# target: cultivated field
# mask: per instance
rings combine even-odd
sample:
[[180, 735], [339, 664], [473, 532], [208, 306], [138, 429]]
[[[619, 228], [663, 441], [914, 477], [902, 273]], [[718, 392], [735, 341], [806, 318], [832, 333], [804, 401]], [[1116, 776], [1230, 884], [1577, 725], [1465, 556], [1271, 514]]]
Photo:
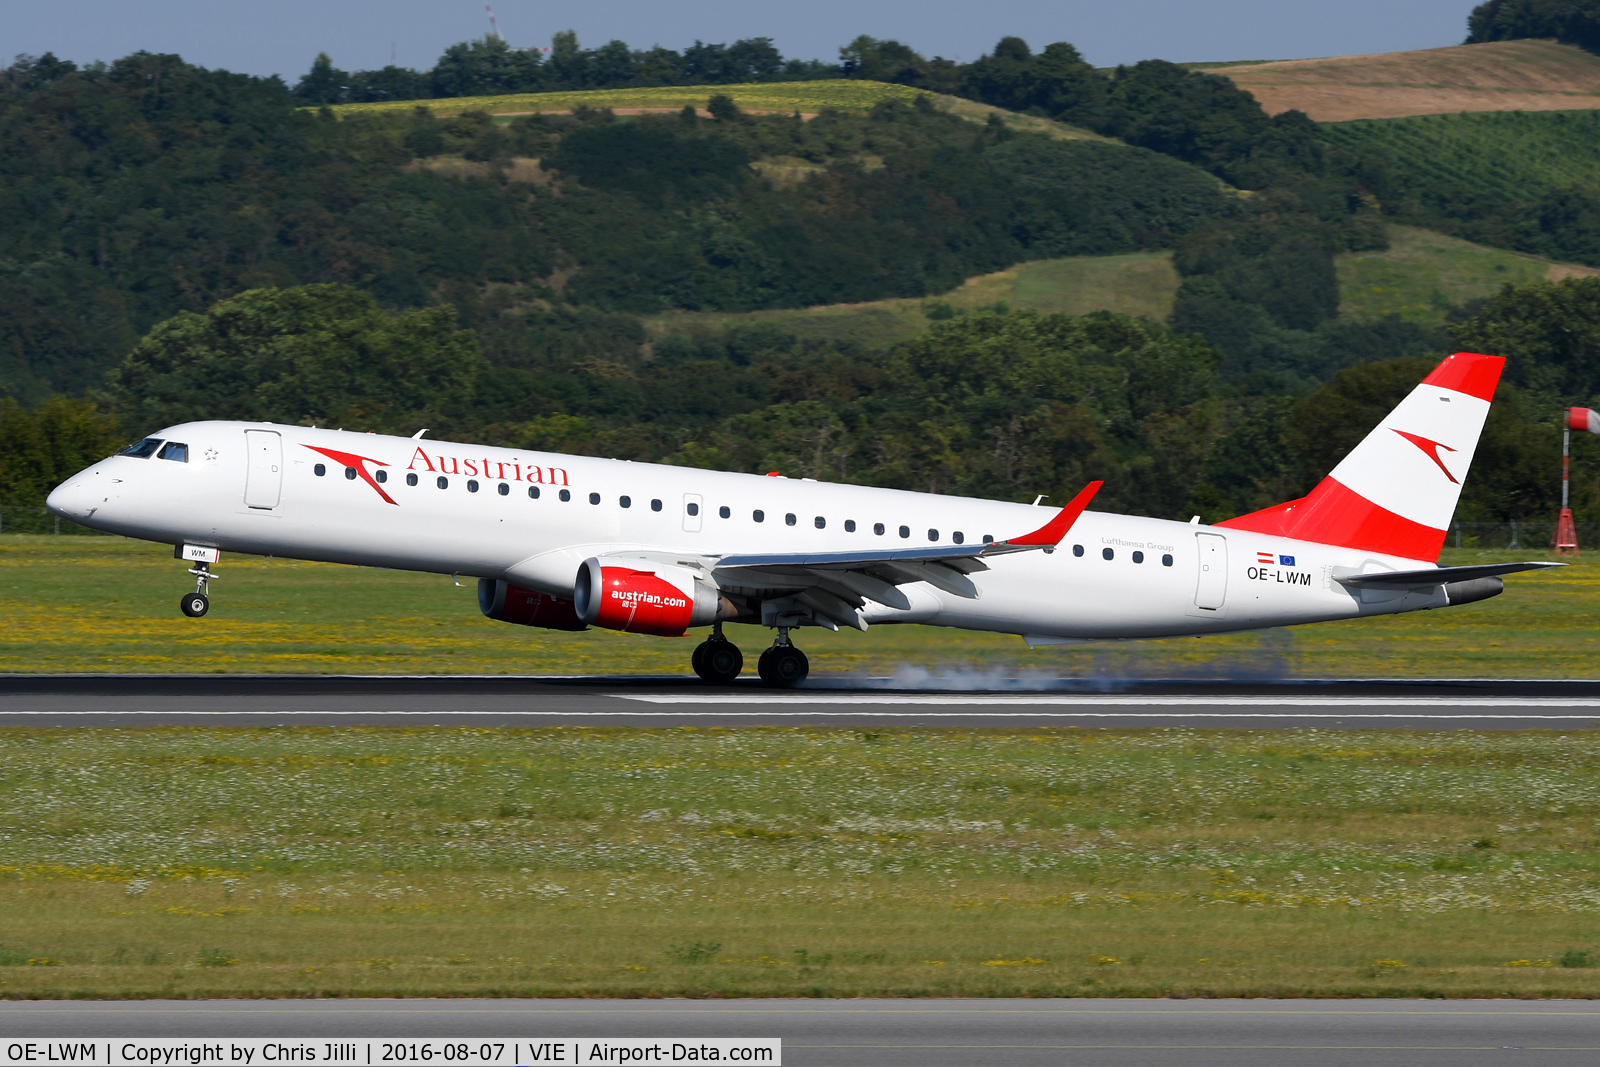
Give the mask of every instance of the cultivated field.
[[742, 109], [759, 113], [814, 114], [825, 108], [866, 111], [881, 101], [894, 99], [908, 102], [927, 92], [905, 86], [862, 80], [833, 80], [702, 86], [633, 88], [345, 104], [333, 107], [335, 114], [407, 112], [421, 106], [441, 115], [477, 110], [501, 115], [569, 112], [579, 106], [621, 112], [678, 111], [687, 106], [704, 109], [711, 95], [727, 95]]
[[1345, 253], [1336, 257], [1342, 316], [1369, 320], [1395, 313], [1410, 321], [1443, 324], [1447, 311], [1453, 306], [1493, 295], [1505, 284], [1524, 285], [1535, 281], [1599, 275], [1597, 268], [1561, 263], [1472, 243], [1420, 228], [1392, 225], [1388, 228], [1391, 248], [1380, 252]]
[[1322, 136], [1358, 156], [1382, 156], [1388, 173], [1391, 200], [1453, 196], [1479, 196], [1503, 202], [1526, 202], [1553, 190], [1575, 188], [1600, 194], [1600, 111], [1557, 111], [1538, 113], [1490, 113], [1430, 116], [1382, 121], [1357, 121], [1322, 126]]
[[0, 730], [0, 996], [460, 995], [810, 995], [1597, 996], [1600, 986], [1600, 735], [1573, 733], [1030, 731], [299, 729], [231, 730]]
[[1251, 92], [1270, 115], [1297, 108], [1319, 122], [1485, 111], [1538, 111], [1600, 108], [1600, 58], [1573, 46], [1547, 41], [1525, 40], [1465, 45], [1417, 51], [1234, 65], [1209, 69]]
[[[180, 616], [176, 600], [193, 584], [169, 549], [115, 538], [3, 535], [0, 549], [0, 672], [221, 672], [615, 674], [686, 674], [694, 637], [674, 640], [596, 630], [571, 635], [490, 622], [478, 612], [474, 582], [456, 588], [448, 577], [245, 557], [224, 557], [213, 592], [213, 612], [201, 621]], [[912, 626], [878, 626], [863, 634], [808, 629], [799, 637], [817, 673], [899, 677], [910, 685], [925, 677], [1237, 677], [1600, 676], [1600, 567], [1586, 558], [1568, 569], [1511, 577], [1499, 598], [1452, 610], [1239, 635], [1028, 650], [1016, 637]], [[1541, 557], [1544, 551], [1449, 549], [1444, 563]], [[772, 634], [755, 626], [728, 628], [751, 662]]]

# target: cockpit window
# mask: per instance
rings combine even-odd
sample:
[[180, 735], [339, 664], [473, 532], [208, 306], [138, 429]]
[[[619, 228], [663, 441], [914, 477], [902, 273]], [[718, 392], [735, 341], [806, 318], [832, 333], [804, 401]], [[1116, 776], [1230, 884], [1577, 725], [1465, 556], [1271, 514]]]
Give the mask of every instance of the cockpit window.
[[154, 454], [162, 443], [162, 439], [147, 437], [117, 454], [134, 458], [146, 459]]
[[186, 463], [188, 458], [188, 446], [184, 443], [172, 442], [168, 441], [158, 454], [158, 458]]

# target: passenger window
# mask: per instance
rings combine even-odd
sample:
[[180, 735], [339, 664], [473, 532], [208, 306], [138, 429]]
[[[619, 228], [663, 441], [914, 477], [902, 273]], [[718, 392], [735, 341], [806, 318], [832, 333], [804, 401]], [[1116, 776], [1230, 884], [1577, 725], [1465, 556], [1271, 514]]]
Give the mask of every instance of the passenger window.
[[527, 494], [530, 499], [539, 499], [541, 492], [540, 488], [537, 486], [528, 486]]
[[1102, 553], [1103, 559], [1110, 561], [1114, 558], [1114, 550], [1108, 547], [1103, 549]]
[[357, 476], [357, 472], [355, 468], [346, 466], [344, 470], [344, 475], [347, 480], [355, 480]]
[[731, 517], [731, 509], [727, 506], [721, 506], [719, 509], [719, 516], [724, 519], [727, 519]]
[[439, 476], [436, 480], [437, 487], [440, 489], [448, 489], [448, 479], [443, 476]]
[[408, 486], [418, 486], [418, 475], [414, 473], [407, 473], [405, 481]]
[[618, 502], [620, 507], [624, 509], [631, 508], [631, 496], [623, 495], [619, 497]]
[[381, 484], [386, 483], [388, 478], [387, 472], [379, 468], [374, 475], [376, 481]]
[[939, 532], [935, 529], [928, 529], [928, 540], [931, 542], [937, 542], [939, 539]]
[[650, 505], [652, 511], [659, 512], [662, 510], [662, 501], [659, 499], [652, 499]]
[[690, 502], [686, 504], [686, 511], [689, 516], [697, 516], [699, 513], [699, 504], [694, 502]]
[[884, 523], [875, 523], [873, 529], [874, 534], [880, 536], [884, 535], [886, 529]]
[[856, 528], [856, 524], [854, 520], [845, 520], [844, 525], [845, 532], [855, 532]]
[[314, 466], [313, 471], [316, 477], [323, 477], [326, 473], [326, 468], [324, 464], [319, 463]]
[[147, 437], [123, 450], [119, 455], [144, 459], [154, 454], [162, 443], [162, 439]]
[[158, 458], [179, 462], [187, 462], [188, 454], [187, 445], [183, 443], [167, 442], [158, 454]]
[[589, 496], [589, 502], [593, 505], [599, 505], [601, 502], [601, 495], [597, 493], [591, 493]]
[[982, 537], [982, 544], [990, 544], [994, 543], [994, 538], [992, 534], [984, 534]]
[[814, 525], [818, 530], [826, 528], [826, 519], [821, 516], [814, 517]]
[[952, 539], [955, 544], [960, 545], [964, 543], [964, 532], [957, 531], [952, 534]]
[[571, 498], [570, 490], [566, 489], [561, 489], [558, 494], [559, 500], [563, 502], [570, 502]]
[[1162, 557], [1162, 565], [1165, 567], [1172, 567], [1174, 562], [1173, 556], [1169, 554], [1164, 554]]
[[[508, 483], [502, 482], [498, 484], [497, 489], [498, 495], [505, 496], [509, 495], [510, 488]], [[380, 470], [379, 475], [383, 474]]]
[[794, 513], [787, 513], [785, 516], [785, 525], [792, 526], [796, 525], [797, 520]]
[[1073, 555], [1076, 557], [1082, 557], [1084, 554], [1084, 547], [1080, 544], [1075, 544], [1073, 547]]
[[752, 518], [754, 522], [759, 523], [764, 522], [764, 511], [757, 509], [752, 512]]
[[1132, 554], [1132, 561], [1136, 564], [1142, 564], [1144, 561], [1144, 553], [1141, 551], [1134, 551]]
[[475, 493], [479, 491], [479, 483], [474, 479], [469, 479], [466, 487], [470, 493]]
[[910, 530], [908, 526], [901, 526], [898, 531], [899, 535], [902, 539], [910, 538]]

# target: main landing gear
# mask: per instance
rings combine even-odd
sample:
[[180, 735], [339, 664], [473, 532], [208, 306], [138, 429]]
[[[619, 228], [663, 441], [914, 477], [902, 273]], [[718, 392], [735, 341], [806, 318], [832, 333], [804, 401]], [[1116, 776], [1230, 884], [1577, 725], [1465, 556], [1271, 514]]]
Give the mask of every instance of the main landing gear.
[[738, 647], [726, 639], [722, 632], [721, 622], [714, 624], [712, 635], [695, 648], [692, 654], [691, 663], [696, 674], [706, 682], [719, 685], [731, 684], [742, 673], [743, 657]]
[[[721, 624], [717, 623], [709, 637], [694, 649], [691, 661], [695, 673], [706, 682], [717, 685], [729, 685], [738, 678], [743, 666], [743, 656], [739, 649], [723, 635]], [[788, 627], [780, 628], [775, 644], [763, 652], [758, 661], [758, 674], [767, 686], [775, 688], [791, 688], [803, 682], [809, 673], [808, 658], [789, 641]]]
[[758, 661], [758, 673], [767, 686], [775, 688], [791, 688], [803, 682], [809, 674], [809, 663], [807, 657], [789, 641], [788, 627], [780, 627], [774, 645], [763, 652]]
[[198, 562], [188, 572], [197, 577], [195, 592], [183, 596], [180, 601], [180, 609], [185, 616], [193, 618], [203, 617], [209, 611], [209, 600], [207, 594], [209, 580], [215, 577], [209, 570], [209, 564], [205, 562]]

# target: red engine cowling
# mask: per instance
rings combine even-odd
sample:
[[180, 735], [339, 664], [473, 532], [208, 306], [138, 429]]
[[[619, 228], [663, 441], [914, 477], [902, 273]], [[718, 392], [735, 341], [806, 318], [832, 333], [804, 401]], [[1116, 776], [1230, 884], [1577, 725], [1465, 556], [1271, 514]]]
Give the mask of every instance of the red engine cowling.
[[574, 603], [577, 617], [588, 624], [628, 632], [680, 637], [692, 625], [702, 625], [718, 618], [721, 599], [715, 587], [688, 568], [619, 557], [587, 559], [580, 568], [575, 582]]
[[496, 621], [569, 631], [583, 631], [589, 627], [578, 617], [572, 601], [525, 589], [500, 580], [480, 578], [478, 585], [480, 609], [485, 616]]

